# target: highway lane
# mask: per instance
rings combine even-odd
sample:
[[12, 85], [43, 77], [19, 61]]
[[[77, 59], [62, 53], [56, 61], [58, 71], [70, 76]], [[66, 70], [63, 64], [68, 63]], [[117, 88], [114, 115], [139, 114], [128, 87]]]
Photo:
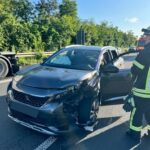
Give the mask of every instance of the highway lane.
[[[128, 128], [129, 113], [124, 112], [122, 108], [122, 104], [120, 103], [113, 105], [100, 106], [100, 111], [98, 117], [99, 122], [96, 130], [92, 133], [88, 133], [83, 131], [78, 128], [73, 132], [65, 136], [61, 137], [53, 137], [36, 132], [19, 125], [12, 121], [7, 117], [7, 105], [5, 101], [6, 95], [6, 89], [9, 83], [6, 79], [0, 82], [0, 149], [5, 150], [13, 150], [11, 149], [20, 150], [42, 150], [46, 149], [51, 150], [63, 150], [61, 149], [68, 150], [66, 149], [75, 150], [100, 150], [98, 149], [105, 150], [127, 150], [132, 149], [141, 150], [139, 149], [146, 150], [150, 150], [150, 144], [149, 140], [142, 138], [142, 143], [139, 145], [135, 145], [127, 136], [126, 138], [125, 132]], [[143, 135], [145, 131], [147, 130], [143, 130]], [[128, 61], [125, 62], [130, 62], [130, 60]]]
[[[0, 94], [0, 114], [1, 112], [0, 119], [0, 149], [7, 150], [13, 150], [11, 149], [20, 150], [35, 150], [33, 149], [39, 150], [41, 149], [41, 145], [43, 146], [42, 150], [44, 150], [44, 148], [51, 150], [67, 149], [74, 150], [100, 150], [98, 149], [107, 150], [112, 150], [112, 148], [115, 150], [121, 150], [119, 149], [126, 150], [131, 149], [136, 146], [137, 146], [136, 149], [141, 149], [148, 150], [150, 147], [150, 142], [144, 139], [142, 139], [142, 143], [141, 145], [134, 145], [129, 138], [125, 136], [125, 131], [126, 131], [128, 127], [129, 113], [125, 113], [122, 109], [122, 104], [110, 105], [103, 106], [100, 108], [99, 117], [99, 123], [97, 128], [94, 132], [90, 134], [78, 129], [65, 137], [56, 137], [56, 141], [50, 136], [39, 133], [26, 128], [19, 125], [10, 120], [7, 116], [7, 106], [5, 101], [6, 89], [7, 85], [8, 87], [8, 83], [3, 83], [5, 84], [1, 84], [0, 89], [1, 93]], [[44, 142], [48, 140], [48, 143]]]
[[49, 137], [45, 135], [41, 135], [41, 134], [28, 129], [21, 126], [17, 124], [10, 120], [7, 116], [7, 105], [5, 99], [6, 91], [7, 85], [8, 87], [8, 82], [6, 83], [0, 83], [0, 149], [4, 149], [3, 150], [7, 149], [9, 150], [13, 149], [17, 150], [32, 149], [36, 148], [39, 143], [41, 143]]
[[[2, 83], [0, 87], [0, 92], [1, 90], [0, 97], [0, 114], [1, 112], [0, 119], [1, 120], [0, 127], [0, 149], [16, 149], [14, 150], [34, 149], [39, 148], [39, 146], [47, 140], [50, 136], [42, 134], [39, 133], [26, 128], [21, 126], [10, 120], [7, 116], [7, 105], [5, 101], [6, 89], [8, 85], [8, 83]], [[120, 105], [116, 105], [114, 106], [103, 106], [100, 111], [99, 113], [99, 117], [100, 123], [98, 126], [98, 128], [97, 132], [92, 133], [92, 136], [102, 132], [106, 126], [110, 125], [117, 120], [123, 115], [125, 114], [122, 109]], [[67, 137], [63, 137], [57, 138], [57, 140], [53, 143], [49, 149], [58, 149], [61, 147], [67, 147], [71, 145], [73, 145], [77, 142], [83, 139], [88, 135], [90, 135], [78, 129], [76, 131], [71, 134], [67, 135]], [[115, 108], [119, 109], [120, 114], [117, 114], [116, 110]], [[85, 141], [88, 139], [83, 140], [79, 145]]]

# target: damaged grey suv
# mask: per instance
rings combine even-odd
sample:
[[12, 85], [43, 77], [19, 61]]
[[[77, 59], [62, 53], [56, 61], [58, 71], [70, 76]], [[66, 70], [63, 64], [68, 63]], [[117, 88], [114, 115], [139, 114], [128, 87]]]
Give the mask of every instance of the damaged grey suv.
[[[44, 133], [56, 135], [69, 131], [72, 125], [77, 125], [81, 127], [89, 126], [96, 122], [99, 109], [99, 104], [112, 98], [118, 96], [122, 96], [128, 93], [131, 86], [131, 79], [128, 74], [128, 70], [123, 72], [118, 69], [123, 63], [123, 59], [118, 57], [115, 47], [105, 47], [101, 48], [96, 46], [68, 46], [55, 53], [40, 64], [31, 66], [24, 69], [18, 72], [9, 86], [8, 89], [7, 101], [8, 105], [8, 116], [14, 121], [22, 125], [37, 131]], [[112, 86], [115, 82], [116, 90]], [[126, 87], [122, 88], [122, 84], [126, 84]]]

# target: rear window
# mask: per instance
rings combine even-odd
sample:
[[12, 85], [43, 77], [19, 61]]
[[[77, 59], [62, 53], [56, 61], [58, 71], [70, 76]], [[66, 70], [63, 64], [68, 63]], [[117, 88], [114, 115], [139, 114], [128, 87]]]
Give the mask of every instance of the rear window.
[[116, 51], [117, 50], [112, 50], [111, 52], [113, 59], [117, 59], [118, 55]]

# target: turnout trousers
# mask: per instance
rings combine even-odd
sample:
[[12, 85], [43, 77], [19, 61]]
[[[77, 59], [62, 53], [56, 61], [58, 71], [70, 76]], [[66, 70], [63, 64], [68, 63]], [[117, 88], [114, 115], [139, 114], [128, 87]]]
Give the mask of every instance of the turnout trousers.
[[133, 98], [133, 109], [130, 116], [130, 130], [138, 134], [140, 134], [143, 127], [143, 122], [142, 124], [143, 118], [144, 116], [147, 123], [147, 128], [150, 133], [150, 98], [143, 98], [135, 96]]

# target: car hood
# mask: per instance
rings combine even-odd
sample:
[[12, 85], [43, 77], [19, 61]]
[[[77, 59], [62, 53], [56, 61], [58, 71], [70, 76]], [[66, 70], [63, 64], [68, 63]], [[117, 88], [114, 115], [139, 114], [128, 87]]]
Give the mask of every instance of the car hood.
[[56, 89], [60, 89], [65, 88], [69, 86], [75, 85], [81, 81], [89, 79], [97, 72], [95, 71], [90, 71], [80, 70], [68, 69], [51, 67], [36, 65], [37, 66], [33, 66], [27, 67], [27, 68], [20, 71], [14, 78], [14, 79], [18, 84], [22, 84], [23, 85], [37, 88]]

